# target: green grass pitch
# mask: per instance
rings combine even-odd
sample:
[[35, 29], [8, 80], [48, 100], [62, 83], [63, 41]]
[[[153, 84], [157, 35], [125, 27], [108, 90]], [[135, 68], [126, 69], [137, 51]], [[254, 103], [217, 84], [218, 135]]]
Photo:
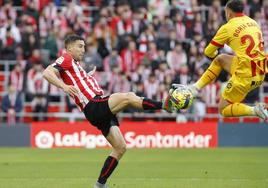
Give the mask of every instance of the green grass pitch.
[[[128, 151], [120, 162], [118, 167], [108, 182], [111, 188], [268, 188], [268, 148], [221, 148], [219, 149], [132, 149]], [[24, 148], [0, 148], [0, 188], [92, 188], [102, 166], [104, 160], [111, 150], [108, 149], [95, 149], [91, 150], [83, 149], [62, 149], [44, 150]]]

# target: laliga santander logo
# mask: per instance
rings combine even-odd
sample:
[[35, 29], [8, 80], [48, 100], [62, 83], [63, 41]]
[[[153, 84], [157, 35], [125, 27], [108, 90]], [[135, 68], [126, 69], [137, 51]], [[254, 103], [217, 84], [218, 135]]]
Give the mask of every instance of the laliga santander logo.
[[89, 134], [85, 131], [76, 132], [69, 134], [63, 134], [59, 132], [54, 133], [54, 134], [48, 131], [40, 131], [35, 137], [35, 143], [36, 147], [45, 149], [55, 147], [84, 147], [88, 148], [105, 147], [109, 146], [109, 145], [105, 138], [101, 135], [93, 135]]
[[53, 136], [50, 132], [44, 131], [42, 131], [38, 133], [35, 138], [35, 142], [37, 147], [40, 148], [46, 149], [47, 148], [51, 148], [53, 146], [54, 140]]
[[[124, 137], [128, 148], [134, 148], [132, 147], [141, 148], [194, 148], [206, 148], [211, 146], [212, 138], [213, 136], [209, 134], [204, 135], [196, 133], [192, 131], [184, 135], [178, 134], [161, 134], [161, 132], [157, 132], [153, 134], [137, 134], [133, 131], [125, 132]], [[58, 132], [52, 133], [48, 131], [40, 131], [35, 137], [35, 143], [36, 147], [45, 149], [55, 147], [82, 147], [89, 148], [104, 147], [108, 147], [109, 145], [105, 138], [101, 134], [97, 135], [89, 134], [85, 130], [68, 134]]]

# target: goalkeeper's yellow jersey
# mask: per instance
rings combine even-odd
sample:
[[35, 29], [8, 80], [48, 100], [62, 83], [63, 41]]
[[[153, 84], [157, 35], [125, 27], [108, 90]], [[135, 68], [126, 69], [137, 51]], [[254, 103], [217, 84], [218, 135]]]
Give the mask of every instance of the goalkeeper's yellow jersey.
[[226, 44], [231, 47], [235, 54], [238, 58], [238, 60], [234, 73], [243, 77], [253, 77], [257, 75], [261, 75], [266, 73], [266, 55], [264, 49], [264, 42], [260, 28], [256, 21], [247, 16], [242, 13], [238, 13], [235, 17], [231, 19], [225, 24], [221, 26], [212, 40], [205, 50], [205, 55], [211, 58], [215, 57], [218, 53], [217, 49], [222, 47]]

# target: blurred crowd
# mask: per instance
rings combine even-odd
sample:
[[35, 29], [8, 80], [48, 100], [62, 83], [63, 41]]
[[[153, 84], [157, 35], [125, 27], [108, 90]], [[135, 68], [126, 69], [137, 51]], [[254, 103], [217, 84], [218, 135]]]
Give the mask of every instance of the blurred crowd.
[[[216, 0], [104, 0], [12, 0], [0, 0], [0, 60], [16, 60], [17, 62], [10, 74], [9, 93], [16, 92], [19, 99], [21, 93], [25, 94], [25, 100], [32, 103], [32, 112], [46, 112], [52, 96], [57, 96], [60, 91], [46, 82], [42, 77], [42, 72], [46, 66], [54, 62], [56, 58], [64, 52], [64, 39], [66, 35], [75, 33], [85, 38], [86, 50], [83, 62], [81, 62], [88, 72], [96, 65], [97, 69], [95, 76], [107, 94], [117, 92], [135, 91], [138, 95], [160, 100], [166, 96], [171, 83], [189, 84], [197, 80], [211, 62], [203, 54], [204, 49], [221, 25], [225, 22], [224, 7], [226, 1]], [[205, 115], [207, 106], [216, 106], [222, 89], [227, 79], [227, 74], [223, 73], [216, 82], [205, 88], [191, 111], [201, 118]], [[245, 13], [256, 20], [262, 28], [264, 40], [268, 41], [268, 0], [245, 0]], [[74, 110], [74, 104], [67, 98], [68, 111]], [[232, 50], [226, 45], [220, 52], [232, 54]], [[252, 102], [257, 99], [258, 91], [256, 91], [248, 102]], [[16, 100], [9, 96], [9, 104], [14, 106]], [[6, 103], [2, 101], [2, 110], [7, 112]], [[268, 49], [267, 42], [265, 48]]]

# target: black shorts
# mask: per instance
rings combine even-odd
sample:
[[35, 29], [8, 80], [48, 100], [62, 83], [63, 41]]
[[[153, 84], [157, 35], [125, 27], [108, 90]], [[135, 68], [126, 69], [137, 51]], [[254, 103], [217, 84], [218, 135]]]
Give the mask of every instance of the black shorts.
[[91, 99], [85, 107], [83, 111], [85, 116], [90, 123], [94, 126], [101, 130], [102, 134], [106, 137], [108, 134], [111, 126], [119, 126], [119, 123], [117, 118], [116, 115], [112, 114], [112, 113], [108, 105], [108, 101], [110, 96], [103, 97], [101, 96], [96, 96], [92, 99]]

